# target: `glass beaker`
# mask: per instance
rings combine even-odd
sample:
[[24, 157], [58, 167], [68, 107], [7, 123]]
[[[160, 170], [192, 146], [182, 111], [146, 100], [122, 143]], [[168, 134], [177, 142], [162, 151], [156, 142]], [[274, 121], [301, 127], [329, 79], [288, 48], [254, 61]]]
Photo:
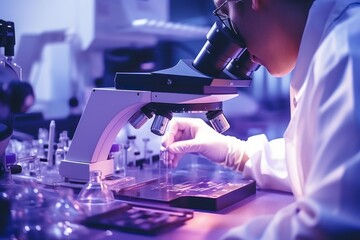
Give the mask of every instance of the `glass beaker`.
[[112, 192], [108, 188], [106, 184], [102, 181], [101, 176], [101, 171], [97, 170], [90, 172], [90, 179], [88, 183], [83, 187], [78, 196], [77, 201], [81, 203], [92, 204], [98, 204], [109, 203], [114, 201], [114, 196]]
[[114, 196], [112, 192], [103, 181], [101, 178], [101, 171], [97, 170], [90, 172], [90, 179], [88, 183], [83, 187], [78, 196], [77, 199], [80, 205], [84, 210], [87, 215], [91, 215], [106, 211], [111, 204], [115, 200]]

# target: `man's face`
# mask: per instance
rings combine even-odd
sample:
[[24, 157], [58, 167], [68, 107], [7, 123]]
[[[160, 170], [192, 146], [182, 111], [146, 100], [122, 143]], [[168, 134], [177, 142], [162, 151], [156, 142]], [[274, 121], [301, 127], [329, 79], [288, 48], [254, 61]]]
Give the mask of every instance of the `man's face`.
[[[235, 1], [230, 1], [221, 8], [222, 13], [228, 15], [237, 34], [242, 35], [245, 40], [248, 49], [252, 57], [253, 61], [258, 63], [266, 67], [270, 74], [277, 76], [282, 76], [288, 73], [294, 68], [297, 56], [303, 29], [306, 19], [301, 18], [299, 14], [294, 14], [291, 12], [297, 9], [292, 5], [283, 0], [244, 0], [239, 2]], [[226, 0], [214, 0], [215, 6], [219, 6]], [[300, 22], [296, 17], [300, 17]]]

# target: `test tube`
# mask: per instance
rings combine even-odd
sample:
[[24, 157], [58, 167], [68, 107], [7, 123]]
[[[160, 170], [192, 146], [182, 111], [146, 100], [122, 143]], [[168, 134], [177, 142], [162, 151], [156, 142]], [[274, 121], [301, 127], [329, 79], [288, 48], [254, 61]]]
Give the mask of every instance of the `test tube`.
[[159, 158], [159, 180], [160, 187], [162, 186], [167, 189], [170, 189], [172, 186], [172, 174], [173, 168], [171, 163], [169, 160], [168, 150], [166, 148], [162, 148], [160, 149]]
[[115, 156], [114, 162], [115, 166], [115, 173], [120, 176], [124, 177], [126, 174], [126, 160], [124, 154], [124, 144], [119, 144], [119, 150]]
[[145, 161], [147, 158], [148, 144], [150, 140], [149, 138], [143, 138], [144, 146], [144, 150], [143, 152], [144, 156]]
[[55, 164], [54, 161], [54, 146], [55, 128], [55, 121], [53, 120], [50, 121], [49, 131], [48, 148], [48, 152], [47, 156], [48, 166], [49, 168], [53, 168]]
[[[144, 146], [144, 161], [146, 165], [148, 165], [149, 168], [152, 169], [154, 168], [152, 154], [153, 156], [153, 151], [151, 150], [149, 146], [150, 138], [143, 138]], [[158, 167], [156, 166], [155, 168], [157, 169]]]

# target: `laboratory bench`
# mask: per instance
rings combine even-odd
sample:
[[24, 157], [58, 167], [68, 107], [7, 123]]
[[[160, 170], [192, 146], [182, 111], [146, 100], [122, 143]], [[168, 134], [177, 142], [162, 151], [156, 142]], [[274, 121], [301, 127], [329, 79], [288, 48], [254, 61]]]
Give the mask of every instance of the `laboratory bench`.
[[[247, 184], [245, 189], [236, 185], [227, 185], [227, 178], [219, 179], [219, 169], [215, 169], [216, 171], [215, 178], [209, 178], [211, 182], [221, 181], [219, 192], [228, 190], [225, 195], [231, 196], [232, 202], [221, 196], [216, 197], [222, 205], [216, 209], [210, 210], [205, 207], [203, 209], [187, 207], [192, 205], [180, 205], [176, 207], [172, 206], [166, 201], [155, 201], [152, 199], [146, 199], [146, 195], [140, 196], [145, 193], [141, 191], [136, 192], [141, 198], [133, 198], [125, 197], [115, 193], [115, 201], [105, 205], [82, 205], [89, 207], [87, 214], [82, 217], [80, 228], [74, 227], [75, 234], [69, 239], [89, 239], [93, 240], [100, 239], [165, 239], [178, 240], [189, 239], [218, 239], [231, 228], [239, 226], [258, 216], [263, 215], [275, 214], [280, 209], [294, 202], [294, 198], [292, 194], [275, 191], [256, 190], [254, 184], [245, 180]], [[131, 230], [119, 228], [118, 222], [124, 218], [118, 218], [125, 215], [123, 209], [129, 212], [135, 209], [145, 210], [146, 212], [154, 215], [160, 212], [166, 219], [174, 214], [184, 219], [169, 227], [168, 225], [158, 231], [148, 231], [142, 232], [140, 227]], [[66, 206], [62, 200], [68, 201], [77, 199], [84, 188], [74, 187], [69, 188], [62, 185], [45, 185], [38, 182], [32, 189], [38, 188], [45, 198], [40, 201], [47, 202], [47, 207], [39, 212], [46, 212], [43, 216], [49, 215], [53, 217], [52, 209], [49, 210], [49, 205], [55, 206], [59, 205]], [[22, 191], [28, 178], [17, 175], [13, 175], [17, 188], [14, 192]], [[211, 187], [204, 192], [207, 197], [212, 196]], [[186, 173], [193, 181], [198, 181], [194, 174]], [[240, 174], [240, 179], [232, 177], [232, 181], [242, 183], [242, 178]], [[154, 188], [150, 185], [141, 185], [148, 189]], [[27, 207], [20, 201], [20, 209]], [[234, 194], [245, 194], [244, 197], [234, 196]], [[200, 186], [192, 182], [192, 185], [197, 188]], [[153, 195], [159, 197], [154, 190], [152, 189]], [[224, 172], [226, 176], [232, 176], [228, 172]], [[59, 207], [54, 211], [59, 215]], [[64, 210], [71, 214], [75, 213], [69, 210]], [[201, 169], [206, 169], [206, 166], [202, 166]], [[202, 203], [207, 206], [207, 201]], [[35, 208], [35, 214], [39, 214]], [[128, 213], [126, 219], [130, 219]], [[190, 197], [190, 201], [195, 200]], [[147, 174], [138, 174], [144, 176]], [[34, 208], [33, 202], [31, 208]], [[235, 187], [235, 189], [229, 187]]]
[[[239, 226], [256, 217], [262, 215], [274, 214], [282, 208], [294, 202], [294, 198], [292, 194], [275, 191], [257, 190], [239, 201], [217, 210], [203, 210], [170, 206], [166, 202], [136, 199], [135, 201], [118, 197], [114, 201], [107, 205], [93, 205], [91, 210], [86, 214], [85, 221], [80, 224], [80, 232], [76, 233], [81, 237], [72, 237], [69, 239], [89, 239], [93, 240], [100, 239], [126, 239], [130, 240], [153, 239], [169, 239], [174, 240], [179, 239], [218, 239], [230, 229]], [[182, 216], [188, 218], [179, 224], [158, 232], [143, 232], [136, 230], [119, 230], [117, 224], [112, 219], [118, 219], [117, 213], [114, 214], [110, 211], [117, 211], [130, 204], [130, 206], [151, 211], [158, 210], [162, 211], [170, 210], [170, 216], [173, 212], [182, 214]], [[67, 193], [68, 187], [60, 186], [53, 186], [38, 184], [37, 187], [47, 197], [61, 203], [60, 198], [67, 195], [58, 195], [58, 192]], [[71, 188], [72, 198], [76, 199], [80, 191], [78, 188]], [[24, 179], [15, 177], [15, 182], [21, 185]], [[105, 226], [103, 220], [101, 225], [98, 224], [99, 221], [104, 219], [111, 224]], [[91, 223], [95, 219], [96, 225]], [[54, 213], [48, 212], [51, 216]]]
[[257, 190], [256, 194], [249, 197], [220, 211], [215, 212], [209, 211], [199, 211], [195, 210], [193, 213], [193, 218], [185, 222], [185, 224], [163, 233], [154, 236], [142, 235], [111, 230], [105, 230], [91, 229], [88, 235], [90, 239], [126, 239], [130, 240], [153, 239], [179, 240], [188, 239], [205, 240], [218, 239], [230, 229], [239, 226], [256, 217], [262, 215], [275, 214], [276, 212], [294, 201], [294, 197], [290, 194], [281, 192]]

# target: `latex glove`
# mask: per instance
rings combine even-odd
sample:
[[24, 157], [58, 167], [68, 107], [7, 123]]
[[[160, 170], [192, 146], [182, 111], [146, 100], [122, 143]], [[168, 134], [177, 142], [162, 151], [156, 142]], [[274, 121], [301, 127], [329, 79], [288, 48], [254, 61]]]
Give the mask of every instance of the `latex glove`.
[[202, 155], [206, 158], [214, 162], [221, 163], [231, 162], [229, 167], [233, 167], [237, 159], [241, 159], [244, 153], [244, 152], [241, 148], [241, 143], [242, 141], [233, 137], [225, 136], [217, 132], [203, 121], [202, 119], [196, 118], [173, 118], [170, 123], [169, 129], [168, 130], [163, 137], [162, 142], [162, 146], [168, 149], [168, 160], [172, 166], [176, 166], [185, 153], [198, 153]]

